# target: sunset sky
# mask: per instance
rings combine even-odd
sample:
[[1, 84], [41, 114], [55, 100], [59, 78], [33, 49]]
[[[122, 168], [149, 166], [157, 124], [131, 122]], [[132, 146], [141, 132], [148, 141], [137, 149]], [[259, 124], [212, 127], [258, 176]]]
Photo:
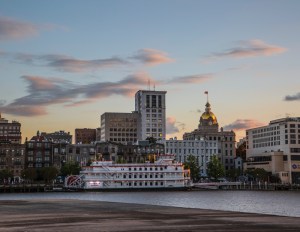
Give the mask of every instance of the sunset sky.
[[134, 95], [137, 90], [148, 89], [148, 79], [152, 89], [167, 91], [167, 138], [176, 136], [181, 140], [183, 132], [188, 132], [197, 128], [199, 119], [205, 108], [206, 98], [205, 91], [209, 91], [209, 100], [220, 125], [228, 130], [234, 129], [238, 138], [244, 137], [245, 129], [268, 124], [270, 120], [286, 117], [300, 117], [300, 0], [264, 0], [241, 1], [231, 0], [224, 1], [214, 0], [131, 0], [121, 1], [115, 0], [105, 1], [53, 0], [38, 1], [0, 0], [0, 110], [4, 119], [21, 121], [23, 138], [35, 135], [37, 130], [48, 132], [64, 130], [74, 135], [75, 128], [100, 128], [100, 115], [105, 112], [130, 112], [134, 110]]

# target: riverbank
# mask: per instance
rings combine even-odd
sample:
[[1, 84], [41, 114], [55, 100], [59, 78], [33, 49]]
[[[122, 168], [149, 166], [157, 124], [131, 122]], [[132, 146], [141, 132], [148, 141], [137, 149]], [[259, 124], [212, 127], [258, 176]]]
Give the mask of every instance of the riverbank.
[[232, 231], [230, 232], [239, 231], [276, 231], [300, 231], [300, 218], [294, 217], [287, 217], [245, 213], [223, 211], [157, 206], [136, 204], [116, 203], [93, 201], [71, 200], [0, 200], [0, 231], [14, 232], [17, 231], [70, 231], [75, 232], [90, 231]]

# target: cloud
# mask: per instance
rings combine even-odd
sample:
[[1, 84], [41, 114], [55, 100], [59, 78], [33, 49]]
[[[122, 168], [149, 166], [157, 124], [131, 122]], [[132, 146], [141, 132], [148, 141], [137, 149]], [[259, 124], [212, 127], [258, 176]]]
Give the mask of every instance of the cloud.
[[269, 56], [279, 54], [284, 52], [288, 50], [287, 49], [276, 45], [272, 45], [268, 44], [263, 41], [259, 40], [251, 40], [247, 41], [243, 41], [239, 42], [239, 46], [227, 50], [227, 51], [219, 53], [215, 53], [207, 58], [209, 59], [207, 60], [212, 60], [225, 57], [238, 58], [254, 57], [261, 56]]
[[200, 74], [198, 75], [194, 75], [178, 77], [175, 77], [168, 81], [168, 83], [173, 84], [186, 84], [201, 83], [206, 81], [214, 77], [213, 76], [212, 74]]
[[30, 65], [43, 66], [53, 68], [58, 71], [66, 72], [77, 73], [106, 68], [109, 68], [127, 65], [131, 65], [133, 59], [143, 63], [147, 65], [154, 65], [171, 62], [173, 60], [167, 57], [167, 56], [164, 52], [152, 49], [143, 49], [138, 51], [136, 55], [127, 59], [120, 58], [115, 56], [113, 57], [102, 59], [80, 59], [65, 55], [61, 54], [53, 54], [37, 55], [25, 53], [9, 53], [1, 52], [0, 56], [5, 58], [9, 58], [15, 61]]
[[299, 101], [300, 99], [300, 92], [294, 95], [289, 95], [285, 96], [284, 100], [287, 101]]
[[237, 131], [244, 130], [252, 128], [259, 127], [264, 125], [266, 125], [258, 121], [251, 119], [238, 119], [232, 123], [228, 125], [224, 126], [224, 130], [232, 130]]
[[166, 53], [158, 50], [152, 49], [142, 49], [138, 51], [137, 54], [129, 58], [131, 58], [137, 60], [147, 65], [157, 65], [159, 64], [173, 62], [174, 60], [168, 57]]
[[119, 66], [129, 64], [129, 62], [125, 60], [121, 59], [117, 57], [113, 57], [105, 59], [101, 59], [87, 60], [79, 59], [64, 55], [56, 54], [37, 55], [21, 53], [11, 54], [10, 55], [14, 60], [30, 65], [44, 66], [53, 68], [57, 70], [57, 71], [77, 73], [93, 70]]
[[34, 36], [38, 34], [38, 26], [27, 22], [18, 21], [14, 19], [6, 17], [1, 17], [0, 15], [0, 41], [22, 39], [22, 38]]
[[175, 118], [171, 116], [172, 117], [168, 117], [166, 121], [166, 133], [168, 134], [172, 134], [177, 133], [185, 129], [185, 124], [180, 122], [177, 122]]
[[115, 82], [105, 82], [91, 83], [83, 85], [76, 85], [69, 81], [58, 78], [47, 78], [39, 76], [22, 76], [21, 78], [28, 84], [27, 89], [28, 95], [16, 99], [7, 105], [3, 100], [0, 105], [0, 111], [3, 112], [15, 115], [26, 116], [33, 116], [46, 115], [48, 106], [56, 104], [62, 104], [67, 107], [72, 107], [93, 102], [94, 101], [114, 95], [119, 95], [129, 97], [133, 96], [137, 90], [141, 88], [141, 86], [146, 86], [148, 81], [152, 78], [145, 73], [139, 73], [130, 75], [119, 81]]

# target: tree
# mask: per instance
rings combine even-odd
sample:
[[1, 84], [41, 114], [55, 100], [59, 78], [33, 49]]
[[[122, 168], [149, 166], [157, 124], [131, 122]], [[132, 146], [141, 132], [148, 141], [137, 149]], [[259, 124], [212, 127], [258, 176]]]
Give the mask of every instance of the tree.
[[28, 168], [24, 170], [23, 170], [21, 174], [23, 179], [28, 180], [30, 180], [32, 183], [37, 177], [37, 173], [35, 168]]
[[1, 170], [0, 173], [0, 179], [2, 182], [6, 182], [4, 181], [10, 179], [8, 178], [13, 178], [13, 176], [12, 171], [11, 171], [7, 169], [3, 170]]
[[156, 138], [152, 137], [148, 137], [145, 139], [149, 141], [149, 144], [156, 144], [157, 140]]
[[253, 177], [254, 180], [259, 181], [268, 181], [269, 177], [270, 177], [270, 173], [269, 173], [265, 170], [262, 168], [255, 168], [257, 169], [247, 170], [245, 172], [246, 174]]
[[190, 169], [190, 175], [192, 179], [194, 182], [199, 180], [199, 169], [200, 171], [199, 167], [196, 157], [193, 155], [188, 155], [186, 161], [184, 163], [184, 168], [186, 169]]
[[231, 170], [227, 170], [226, 173], [226, 177], [227, 177], [232, 180], [235, 181], [236, 181], [238, 177], [242, 174], [242, 171], [239, 169], [229, 169]]
[[225, 173], [224, 168], [221, 163], [219, 159], [216, 155], [213, 155], [211, 158], [211, 159], [207, 166], [208, 170], [208, 176], [214, 178], [216, 180], [221, 177], [224, 176]]
[[64, 163], [66, 164], [61, 167], [61, 174], [62, 176], [73, 175], [78, 175], [81, 169], [81, 167], [80, 167], [78, 162], [74, 162], [72, 161], [70, 162]]
[[41, 173], [42, 177], [46, 183], [48, 183], [55, 179], [56, 179], [58, 172], [57, 168], [53, 167], [44, 167], [43, 169], [42, 167]]
[[244, 162], [246, 159], [246, 141], [244, 141], [241, 145], [237, 147], [236, 151], [236, 155], [237, 157], [241, 157]]

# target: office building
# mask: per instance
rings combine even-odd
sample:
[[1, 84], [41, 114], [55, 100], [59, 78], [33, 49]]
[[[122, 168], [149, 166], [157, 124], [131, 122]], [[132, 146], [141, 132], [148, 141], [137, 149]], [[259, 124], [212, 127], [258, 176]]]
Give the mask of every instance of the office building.
[[136, 112], [128, 113], [113, 113], [107, 112], [103, 114], [102, 114], [100, 119], [101, 123], [101, 141], [109, 141], [113, 142], [122, 143], [124, 144], [129, 142], [133, 143], [137, 142], [138, 137], [137, 136], [138, 127], [137, 129], [138, 116], [139, 116]]
[[149, 137], [153, 137], [157, 140], [165, 140], [166, 138], [166, 91], [139, 90], [135, 95], [135, 111], [139, 114], [138, 123], [138, 140], [144, 140]]
[[290, 117], [270, 121], [269, 125], [261, 127], [249, 129], [246, 132], [246, 158], [247, 160], [244, 164], [245, 171], [246, 169], [262, 168], [271, 173], [278, 176], [283, 182], [294, 183], [300, 183], [300, 117], [288, 118]]

